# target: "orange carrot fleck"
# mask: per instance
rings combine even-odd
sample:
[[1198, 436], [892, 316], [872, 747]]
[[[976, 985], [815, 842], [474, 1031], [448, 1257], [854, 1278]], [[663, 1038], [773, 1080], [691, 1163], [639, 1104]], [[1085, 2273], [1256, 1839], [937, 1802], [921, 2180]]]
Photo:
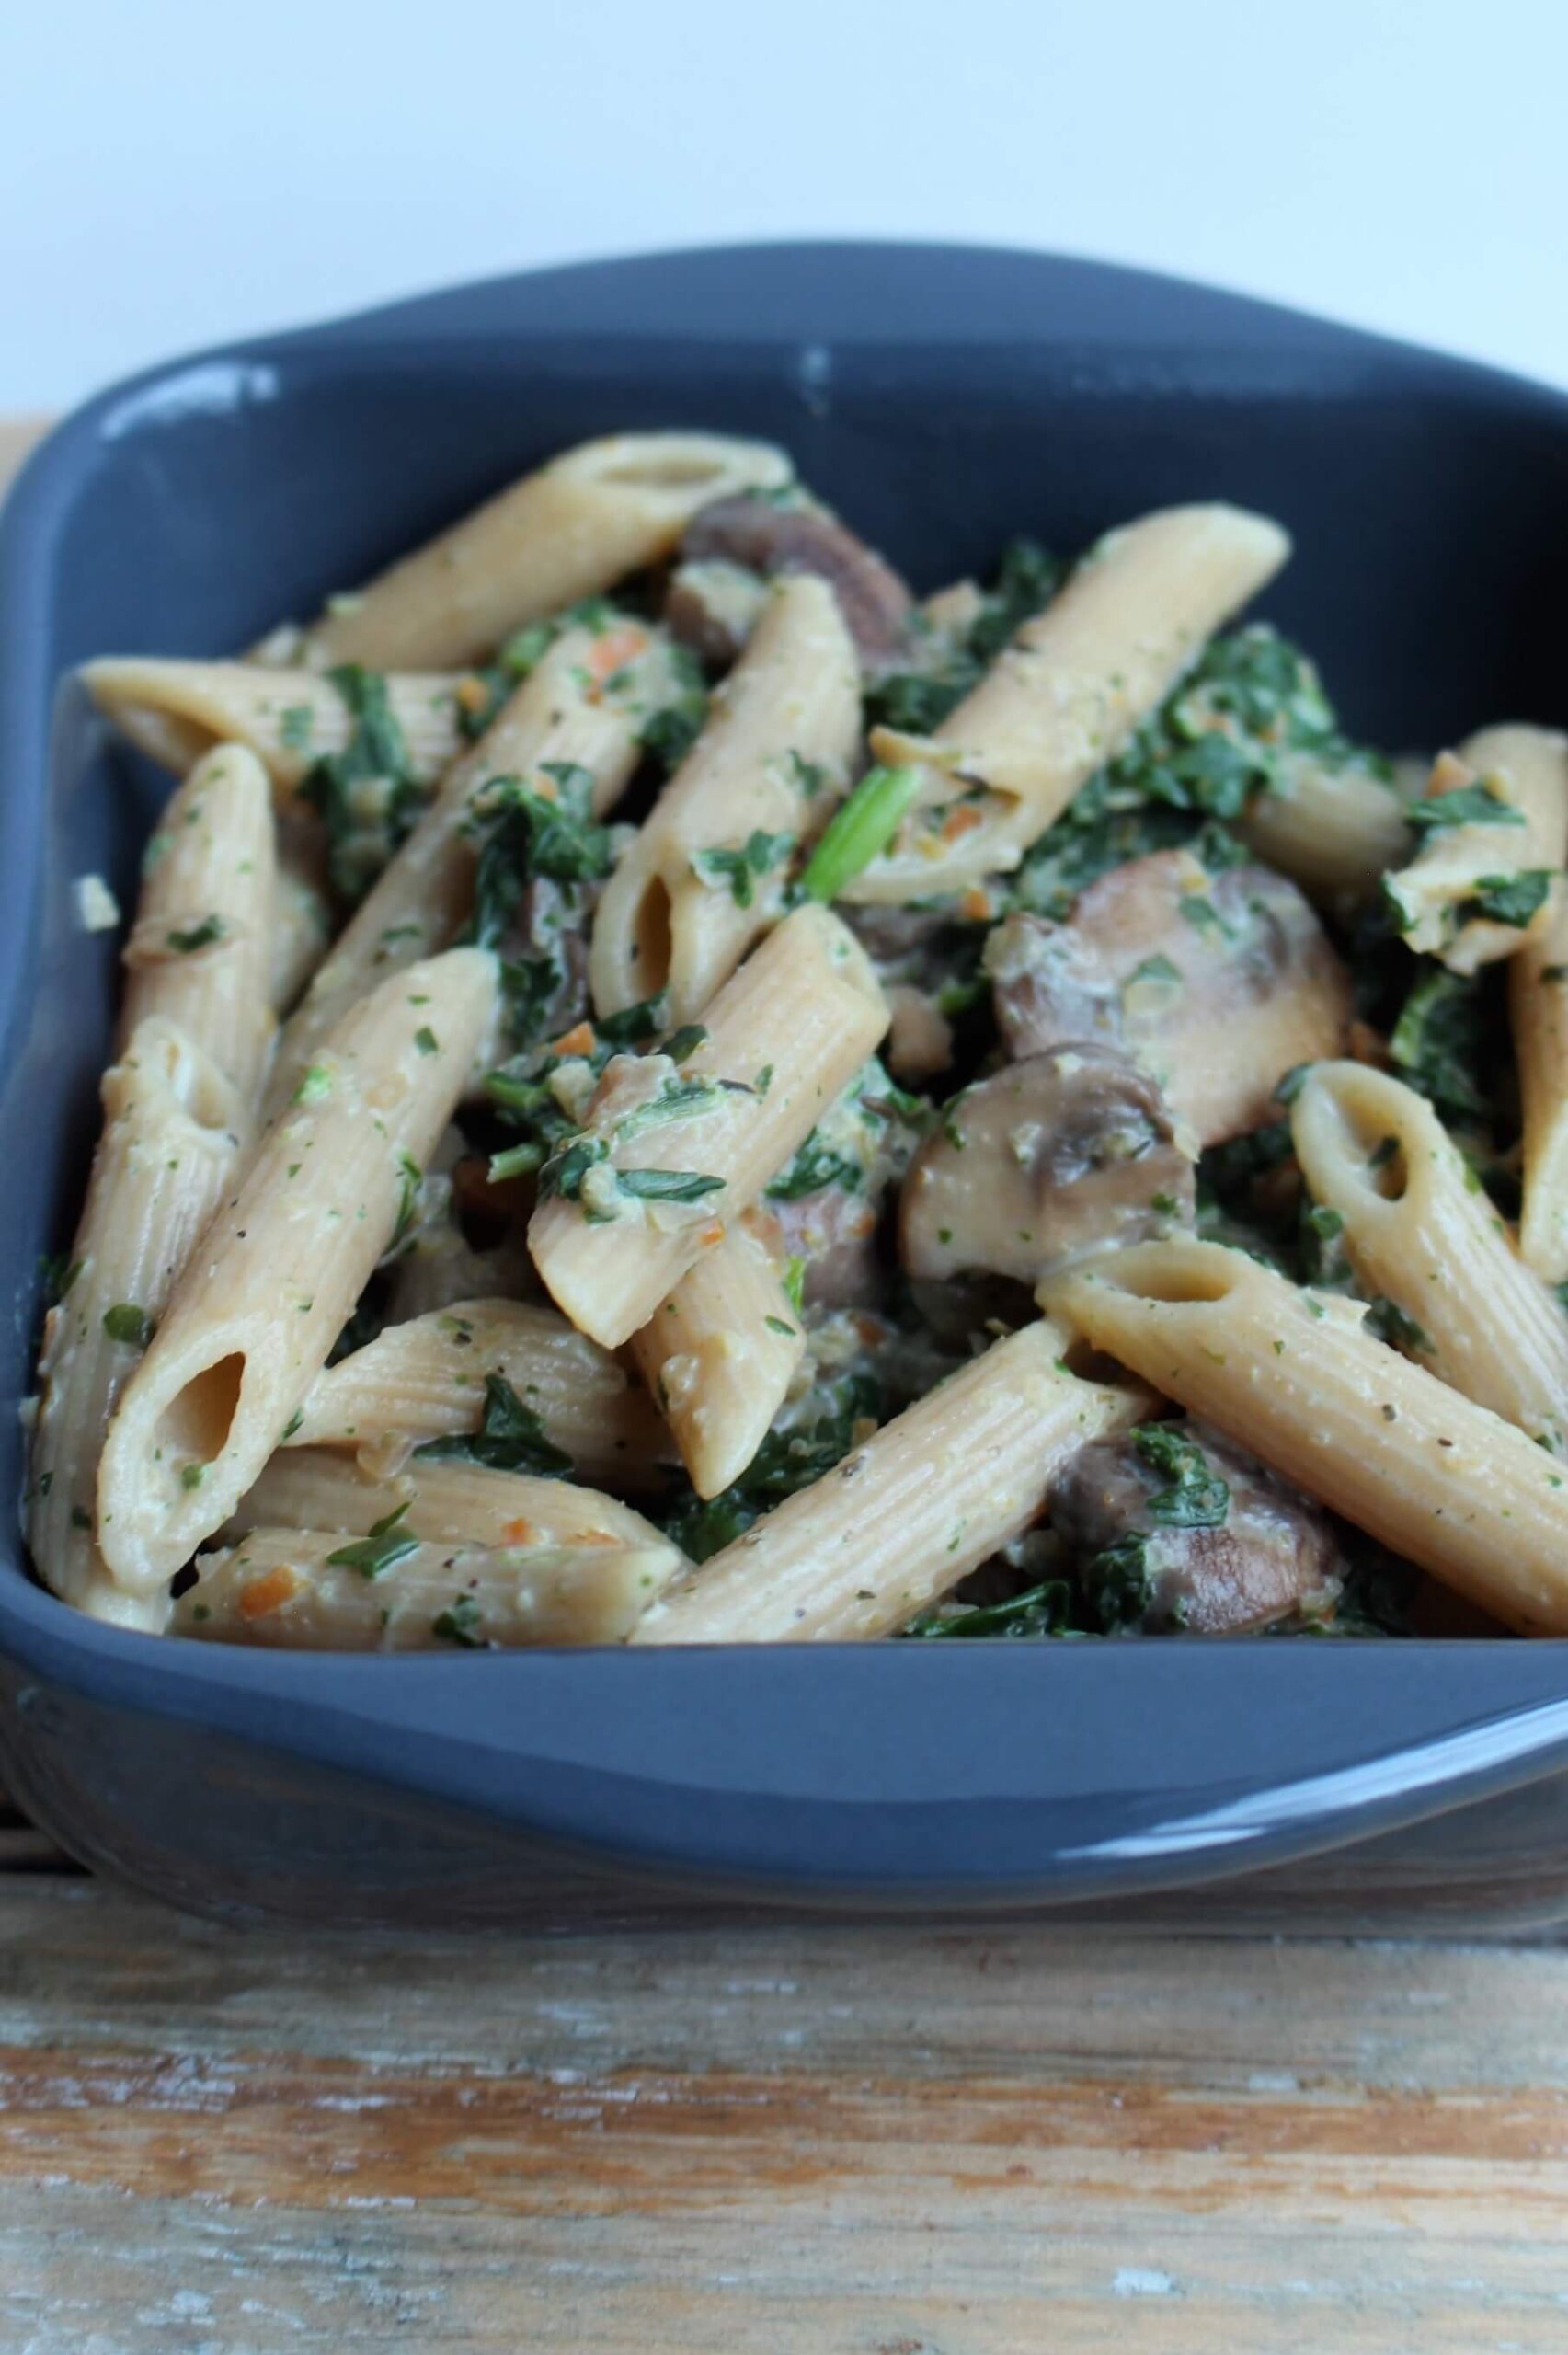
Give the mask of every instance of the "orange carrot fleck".
[[587, 665], [589, 675], [601, 684], [645, 650], [647, 643], [646, 633], [635, 626], [629, 626], [600, 635], [594, 642]]
[[485, 708], [488, 700], [488, 693], [485, 682], [476, 676], [467, 676], [460, 680], [454, 691], [455, 700], [468, 713], [477, 713]]
[[240, 1591], [237, 1600], [238, 1612], [244, 1620], [252, 1621], [269, 1615], [288, 1603], [300, 1589], [302, 1581], [296, 1570], [289, 1564], [280, 1564], [263, 1575], [251, 1580]]
[[961, 915], [968, 921], [981, 923], [989, 921], [991, 913], [990, 896], [984, 887], [977, 885], [968, 888], [960, 897], [959, 909]]
[[534, 1543], [536, 1533], [531, 1522], [525, 1517], [518, 1517], [503, 1526], [501, 1533], [502, 1542], [508, 1545], [522, 1545]]
[[941, 829], [941, 838], [945, 843], [952, 843], [981, 823], [981, 813], [973, 802], [964, 802], [956, 805], [950, 810]]
[[584, 1018], [552, 1041], [549, 1051], [558, 1056], [586, 1056], [592, 1053], [596, 1041], [593, 1025]]

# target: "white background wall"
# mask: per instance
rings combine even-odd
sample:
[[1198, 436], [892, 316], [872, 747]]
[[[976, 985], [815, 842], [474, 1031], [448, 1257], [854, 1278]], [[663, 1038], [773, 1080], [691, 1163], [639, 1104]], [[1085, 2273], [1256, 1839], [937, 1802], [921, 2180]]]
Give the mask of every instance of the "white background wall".
[[1568, 381], [1568, 0], [0, 0], [0, 409], [49, 408], [177, 349], [526, 264], [673, 244], [816, 232], [912, 234], [1054, 246], [1211, 278]]

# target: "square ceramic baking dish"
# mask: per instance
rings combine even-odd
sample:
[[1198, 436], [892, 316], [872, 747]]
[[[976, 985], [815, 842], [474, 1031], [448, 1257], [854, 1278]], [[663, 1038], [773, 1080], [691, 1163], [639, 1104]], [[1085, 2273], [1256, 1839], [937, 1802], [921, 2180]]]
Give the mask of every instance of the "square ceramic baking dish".
[[[365, 572], [558, 447], [615, 428], [705, 425], [786, 442], [806, 477], [922, 586], [983, 565], [1019, 529], [1071, 550], [1108, 524], [1165, 501], [1227, 497], [1283, 518], [1299, 553], [1265, 610], [1310, 647], [1357, 735], [1427, 746], [1497, 718], [1568, 718], [1568, 399], [1462, 364], [1191, 286], [1070, 261], [991, 250], [829, 245], [692, 253], [504, 280], [172, 365], [107, 393], [62, 426], [26, 469], [0, 534], [0, 1281], [6, 1304], [0, 1481], [16, 1499], [43, 1253], [67, 1240], [85, 1178], [115, 989], [117, 936], [80, 930], [72, 879], [97, 870], [128, 904], [158, 781], [105, 740], [69, 673], [96, 651], [219, 654]], [[291, 1656], [149, 1639], [88, 1623], [30, 1582], [9, 1504], [0, 1574], [0, 1778], [77, 1855], [189, 1906], [232, 1916], [539, 1926], [795, 1909], [922, 1915], [1094, 1909], [1220, 1926], [1505, 1929], [1568, 1913], [1568, 1655], [1558, 1642], [1194, 1642], [923, 1645], [371, 1659]]]

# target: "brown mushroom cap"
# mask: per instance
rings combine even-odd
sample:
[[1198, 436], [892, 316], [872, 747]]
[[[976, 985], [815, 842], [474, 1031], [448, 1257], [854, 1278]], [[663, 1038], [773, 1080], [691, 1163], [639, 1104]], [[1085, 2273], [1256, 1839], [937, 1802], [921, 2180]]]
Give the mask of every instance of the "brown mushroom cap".
[[1120, 1047], [1124, 1034], [1120, 991], [1098, 951], [1070, 924], [1052, 923], [1026, 913], [1013, 913], [990, 933], [984, 948], [984, 970], [990, 980], [997, 1023], [1009, 1055], [1020, 1060], [1070, 1041], [1093, 1040]]
[[1294, 1065], [1344, 1053], [1354, 1010], [1350, 979], [1308, 902], [1293, 883], [1266, 868], [1248, 864], [1211, 875], [1186, 851], [1167, 851], [1129, 862], [1099, 879], [1079, 899], [1070, 926], [1082, 950], [1107, 973], [1119, 990], [1124, 1037], [1130, 1051], [1160, 1078], [1175, 1114], [1207, 1145], [1243, 1132], [1274, 1117], [1273, 1090]]
[[1153, 1236], [1194, 1217], [1192, 1164], [1175, 1142], [1170, 1115], [1158, 1085], [1123, 1055], [1095, 1043], [1073, 1043], [1012, 1064], [958, 1095], [915, 1156], [905, 1179], [898, 1207], [902, 1261], [911, 1277], [935, 1279], [975, 1269], [1031, 1282], [1047, 1270], [1098, 1251]]
[[765, 500], [738, 496], [715, 501], [698, 512], [685, 533], [681, 552], [683, 566], [728, 565], [762, 577], [806, 571], [826, 580], [834, 591], [864, 667], [876, 672], [894, 664], [903, 652], [914, 607], [910, 591], [890, 567], [829, 511], [813, 503], [780, 506]]
[[1219, 1526], [1172, 1526], [1150, 1508], [1168, 1479], [1140, 1459], [1136, 1431], [1089, 1444], [1070, 1462], [1052, 1496], [1051, 1525], [1092, 1580], [1093, 1560], [1119, 1541], [1141, 1538], [1148, 1602], [1134, 1625], [1150, 1634], [1176, 1629], [1209, 1634], [1242, 1632], [1333, 1605], [1346, 1567], [1329, 1518], [1307, 1498], [1271, 1474], [1255, 1459], [1209, 1429], [1185, 1420], [1160, 1427], [1195, 1442], [1230, 1492]]

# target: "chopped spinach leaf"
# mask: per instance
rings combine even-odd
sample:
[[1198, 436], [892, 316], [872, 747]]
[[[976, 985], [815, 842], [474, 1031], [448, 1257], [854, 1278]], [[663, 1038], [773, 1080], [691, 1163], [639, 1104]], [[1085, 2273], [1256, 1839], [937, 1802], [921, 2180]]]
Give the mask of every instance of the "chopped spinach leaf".
[[353, 1569], [368, 1580], [374, 1580], [417, 1550], [421, 1541], [402, 1525], [411, 1507], [406, 1501], [373, 1522], [367, 1535], [326, 1556], [326, 1564]]
[[477, 1432], [439, 1438], [416, 1448], [416, 1457], [472, 1463], [492, 1469], [550, 1477], [572, 1477], [573, 1459], [549, 1441], [539, 1414], [521, 1401], [511, 1383], [494, 1372], [486, 1376], [482, 1420]]
[[150, 1344], [156, 1331], [156, 1320], [144, 1309], [132, 1302], [113, 1304], [103, 1313], [102, 1328], [110, 1340], [144, 1351]]
[[1144, 1466], [1169, 1483], [1150, 1495], [1146, 1508], [1154, 1522], [1172, 1528], [1222, 1527], [1230, 1507], [1230, 1488], [1210, 1465], [1200, 1445], [1170, 1425], [1157, 1423], [1142, 1426], [1133, 1433], [1134, 1449]]

